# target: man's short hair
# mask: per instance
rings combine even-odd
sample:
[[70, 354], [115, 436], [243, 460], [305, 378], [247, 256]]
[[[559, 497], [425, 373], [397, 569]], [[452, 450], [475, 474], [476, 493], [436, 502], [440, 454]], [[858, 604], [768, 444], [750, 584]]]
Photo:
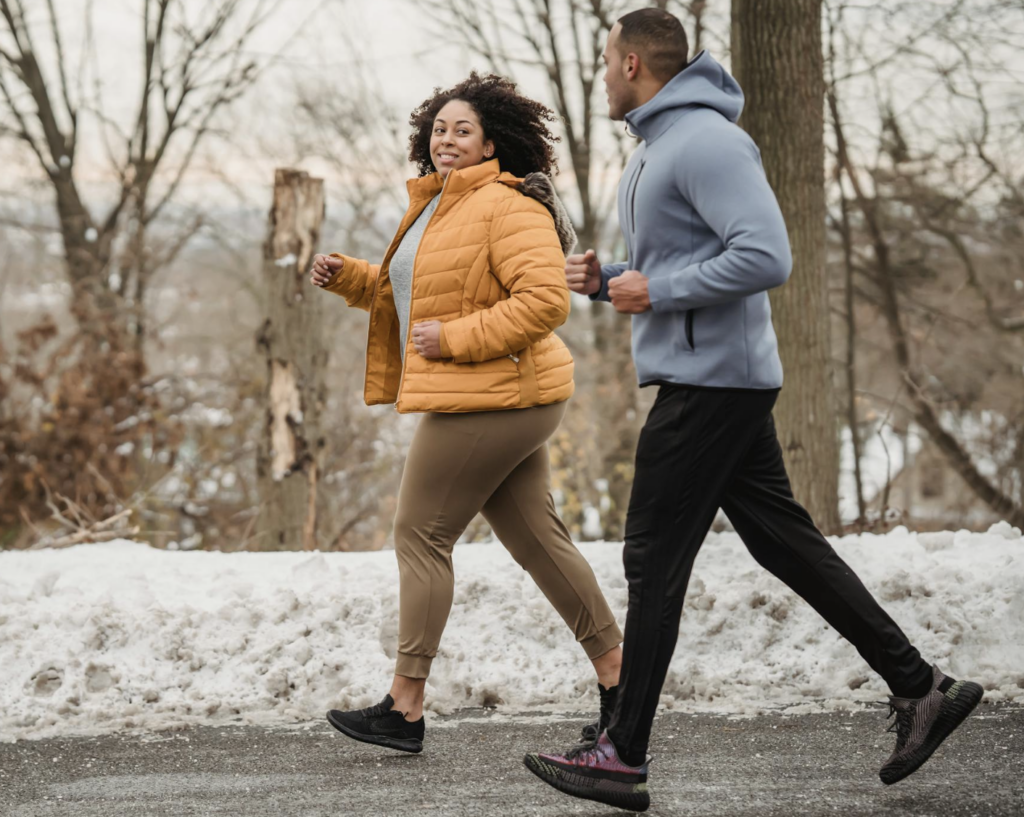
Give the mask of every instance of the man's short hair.
[[681, 22], [674, 15], [656, 8], [646, 8], [625, 14], [617, 21], [621, 26], [617, 47], [622, 56], [632, 52], [637, 53], [648, 70], [659, 80], [667, 82], [687, 66], [688, 40]]

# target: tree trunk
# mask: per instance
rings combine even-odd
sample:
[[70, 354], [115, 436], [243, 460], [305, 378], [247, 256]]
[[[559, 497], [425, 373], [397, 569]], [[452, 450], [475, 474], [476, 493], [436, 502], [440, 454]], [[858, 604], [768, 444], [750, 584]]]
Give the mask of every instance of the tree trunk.
[[856, 354], [857, 346], [857, 332], [854, 291], [854, 266], [849, 202], [842, 188], [841, 173], [837, 173], [836, 181], [841, 199], [841, 235], [844, 259], [844, 304], [846, 331], [846, 393], [847, 423], [850, 433], [855, 486], [858, 512], [856, 528], [861, 530], [866, 523], [867, 511], [863, 487], [863, 478], [861, 465], [862, 449], [857, 408]]
[[276, 172], [269, 235], [264, 247], [263, 282], [267, 315], [257, 337], [258, 348], [265, 356], [267, 368], [266, 400], [266, 422], [256, 457], [261, 516], [258, 529], [258, 540], [260, 549], [312, 549], [316, 547], [316, 497], [320, 458], [324, 443], [319, 420], [325, 396], [324, 373], [327, 357], [323, 327], [324, 298], [307, 282], [307, 273], [319, 238], [324, 215], [324, 183], [300, 171], [280, 169]]
[[768, 179], [777, 196], [786, 221], [793, 250], [794, 268], [788, 284], [770, 294], [786, 381], [775, 410], [776, 424], [795, 495], [826, 533], [839, 531], [838, 498], [839, 451], [836, 408], [830, 361], [829, 309], [825, 271], [825, 217], [823, 120], [824, 84], [821, 32], [821, 0], [732, 0], [732, 49], [734, 74], [747, 95], [741, 124], [759, 146]]
[[598, 373], [594, 386], [595, 394], [596, 426], [599, 430], [602, 473], [607, 482], [608, 504], [602, 509], [601, 520], [604, 540], [617, 541], [623, 538], [635, 467], [635, 456], [642, 419], [638, 417], [639, 393], [632, 357], [630, 316], [618, 314], [608, 303], [596, 303], [591, 306], [594, 331], [594, 364]]

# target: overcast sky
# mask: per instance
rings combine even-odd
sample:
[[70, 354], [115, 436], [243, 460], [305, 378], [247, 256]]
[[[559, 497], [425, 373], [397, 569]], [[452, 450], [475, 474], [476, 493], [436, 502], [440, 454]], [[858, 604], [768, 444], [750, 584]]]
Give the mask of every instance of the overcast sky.
[[[404, 121], [409, 111], [438, 85], [448, 86], [464, 78], [471, 68], [485, 69], [484, 63], [459, 46], [455, 37], [439, 36], [421, 8], [408, 0], [282, 0], [278, 12], [249, 47], [254, 57], [273, 60], [273, 66], [251, 94], [234, 111], [229, 120], [234, 147], [218, 146], [213, 154], [217, 167], [243, 186], [266, 184], [274, 165], [290, 158], [286, 132], [296, 84], [327, 83], [344, 89], [358, 60], [366, 62], [379, 84], [382, 95], [381, 104], [393, 107]], [[94, 0], [97, 50], [95, 75], [101, 80], [106, 113], [127, 126], [137, 105], [142, 79], [142, 0]], [[75, 64], [86, 34], [82, 21], [86, 0], [56, 0], [65, 46]], [[75, 174], [84, 183], [110, 177], [94, 122]], [[23, 0], [39, 33], [35, 42], [52, 73], [52, 54], [47, 52], [46, 5], [40, 0]], [[31, 164], [19, 168], [6, 164], [4, 189], [17, 189], [17, 180], [38, 172]], [[525, 74], [516, 77], [525, 92], [547, 101], [544, 82]], [[194, 176], [191, 194], [209, 195], [201, 165]], [[898, 76], [901, 99], [912, 99], [913, 77]], [[862, 101], [846, 96], [849, 104], [873, 108], [875, 89], [868, 87]], [[208, 0], [186, 0], [192, 10], [209, 9]], [[921, 129], [942, 121], [941, 110], [920, 125]], [[599, 87], [594, 99], [600, 113], [604, 111], [605, 99]], [[1008, 81], [1008, 92], [1019, 97], [1019, 84]], [[884, 52], [884, 44], [873, 40], [872, 47]], [[873, 117], [852, 117], [853, 125]], [[634, 6], [648, 5], [640, 0]]]

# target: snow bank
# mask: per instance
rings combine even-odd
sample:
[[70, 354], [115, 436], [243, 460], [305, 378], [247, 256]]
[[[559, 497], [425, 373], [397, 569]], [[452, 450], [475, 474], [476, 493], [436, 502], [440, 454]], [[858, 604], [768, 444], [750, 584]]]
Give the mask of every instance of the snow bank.
[[[326, 709], [365, 706], [378, 701], [388, 689], [396, 645], [397, 571], [394, 552], [336, 554], [168, 552], [124, 541], [57, 551], [0, 553], [0, 740], [100, 732], [129, 727], [160, 728], [189, 723], [284, 722], [320, 717]], [[883, 698], [887, 691], [858, 655], [782, 584], [757, 566], [734, 534], [712, 534], [697, 561], [663, 703], [670, 708], [748, 713], [796, 705], [796, 710], [849, 707]], [[929, 659], [986, 685], [988, 699], [1024, 702], [1024, 538], [1004, 522], [984, 534], [895, 532], [837, 539], [834, 544]], [[498, 544], [457, 546], [455, 604], [428, 690], [428, 708], [438, 713], [481, 704], [585, 710], [596, 706], [591, 669], [567, 629], [529, 579]], [[626, 598], [619, 543], [581, 544], [622, 623]]]

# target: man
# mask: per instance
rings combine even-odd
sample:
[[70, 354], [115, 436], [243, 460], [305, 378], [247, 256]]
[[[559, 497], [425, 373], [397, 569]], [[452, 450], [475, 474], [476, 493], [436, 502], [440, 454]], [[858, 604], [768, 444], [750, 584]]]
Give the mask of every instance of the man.
[[736, 81], [704, 51], [687, 64], [686, 34], [676, 17], [653, 8], [622, 16], [610, 33], [604, 54], [611, 118], [626, 121], [640, 142], [620, 182], [617, 211], [629, 254], [627, 263], [600, 265], [593, 251], [567, 258], [566, 273], [570, 288], [632, 315], [633, 355], [641, 386], [658, 385], [659, 393], [640, 435], [624, 547], [628, 602], [622, 672], [614, 699], [595, 730], [598, 737], [561, 755], [531, 754], [524, 759], [528, 768], [552, 786], [573, 795], [639, 811], [647, 809], [648, 743], [658, 701], [676, 642], [684, 597], [693, 562], [719, 508], [723, 509], [754, 558], [806, 600], [854, 647], [891, 688], [897, 746], [879, 774], [884, 783], [894, 783], [917, 769], [982, 699], [981, 686], [952, 679], [927, 663], [815, 527], [807, 512], [793, 498], [771, 414], [783, 378], [767, 291], [786, 282], [791, 266], [789, 243], [780, 209], [763, 173], [758, 148], [737, 125], [744, 97]]

